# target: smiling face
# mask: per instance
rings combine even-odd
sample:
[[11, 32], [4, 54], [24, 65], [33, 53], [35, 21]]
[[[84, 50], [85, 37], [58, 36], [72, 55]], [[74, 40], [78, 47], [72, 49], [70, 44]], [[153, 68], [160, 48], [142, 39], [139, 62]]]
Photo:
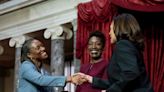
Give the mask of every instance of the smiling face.
[[37, 60], [42, 60], [47, 58], [48, 56], [46, 52], [45, 53], [45, 48], [42, 43], [38, 40], [34, 40], [31, 42], [30, 53], [29, 51], [28, 56]]
[[96, 60], [101, 58], [101, 56], [103, 49], [103, 43], [102, 43], [100, 38], [95, 36], [94, 36], [90, 38], [88, 44], [88, 48], [90, 55], [93, 60]]
[[110, 33], [109, 31], [110, 40], [111, 44], [114, 44], [117, 40], [116, 36], [114, 32], [114, 22], [112, 22], [110, 26]]

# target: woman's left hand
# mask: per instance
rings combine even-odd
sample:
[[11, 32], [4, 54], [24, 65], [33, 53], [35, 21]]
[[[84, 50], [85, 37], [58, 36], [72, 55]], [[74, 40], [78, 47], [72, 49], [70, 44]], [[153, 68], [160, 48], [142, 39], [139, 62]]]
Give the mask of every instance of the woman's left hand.
[[81, 78], [87, 79], [86, 80], [90, 83], [92, 83], [93, 77], [89, 75], [82, 73], [76, 73], [81, 76]]
[[101, 92], [106, 92], [106, 90], [102, 90]]

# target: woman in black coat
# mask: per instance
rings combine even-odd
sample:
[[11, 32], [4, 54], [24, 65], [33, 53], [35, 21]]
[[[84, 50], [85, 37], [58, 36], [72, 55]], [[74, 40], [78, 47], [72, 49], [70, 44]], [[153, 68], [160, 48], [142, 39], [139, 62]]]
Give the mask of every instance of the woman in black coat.
[[143, 36], [141, 32], [140, 27], [136, 19], [130, 14], [122, 14], [115, 17], [114, 18], [111, 24], [110, 29], [111, 27], [110, 32], [109, 34], [111, 39], [110, 39], [112, 44], [116, 44], [115, 45], [111, 59], [109, 63], [108, 70], [108, 80], [103, 80], [99, 78], [94, 77], [82, 73], [78, 73], [84, 78], [90, 82], [93, 86], [94, 87], [104, 89], [104, 91], [102, 92], [153, 92], [153, 89], [149, 80], [148, 76], [147, 76], [145, 67], [143, 59], [143, 55], [142, 53], [144, 49], [144, 41]]

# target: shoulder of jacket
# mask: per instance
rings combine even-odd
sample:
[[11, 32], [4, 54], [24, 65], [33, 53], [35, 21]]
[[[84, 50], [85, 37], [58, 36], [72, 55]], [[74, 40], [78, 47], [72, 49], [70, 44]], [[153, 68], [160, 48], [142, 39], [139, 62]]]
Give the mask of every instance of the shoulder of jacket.
[[119, 40], [116, 44], [116, 46], [126, 47], [130, 47], [134, 48], [135, 47], [132, 42], [131, 42], [128, 40]]
[[25, 61], [21, 64], [22, 69], [23, 68], [26, 66], [31, 67], [35, 67], [35, 65], [30, 61], [27, 60]]

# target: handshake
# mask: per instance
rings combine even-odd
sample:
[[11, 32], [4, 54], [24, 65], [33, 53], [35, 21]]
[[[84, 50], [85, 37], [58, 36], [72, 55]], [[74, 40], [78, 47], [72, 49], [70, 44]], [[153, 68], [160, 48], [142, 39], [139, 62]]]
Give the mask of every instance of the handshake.
[[83, 73], [75, 73], [74, 75], [70, 76], [70, 80], [72, 80], [70, 82], [76, 85], [80, 85], [84, 83], [85, 82], [93, 83], [92, 82], [92, 77], [89, 75], [87, 75]]
[[[80, 85], [84, 83], [85, 82], [87, 82], [92, 83], [93, 77], [89, 75], [82, 73], [75, 73], [74, 75], [70, 76], [70, 80], [72, 80], [70, 82], [76, 85]], [[106, 92], [106, 90], [101, 90], [101, 92]]]

